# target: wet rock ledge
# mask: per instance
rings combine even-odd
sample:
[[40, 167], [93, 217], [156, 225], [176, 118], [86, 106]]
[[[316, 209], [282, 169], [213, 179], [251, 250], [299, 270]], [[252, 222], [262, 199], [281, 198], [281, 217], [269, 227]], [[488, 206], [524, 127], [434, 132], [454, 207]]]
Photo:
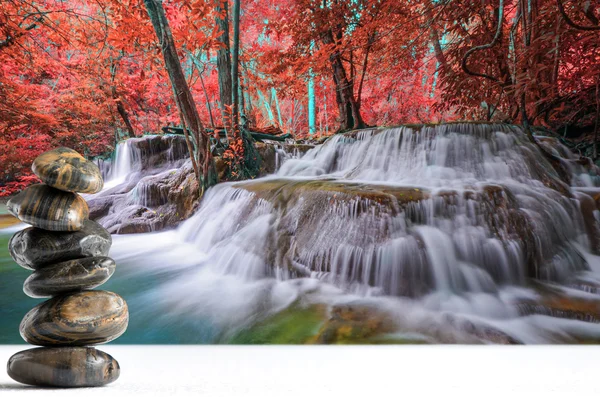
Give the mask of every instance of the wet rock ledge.
[[[189, 159], [184, 137], [175, 135], [153, 135], [132, 139], [120, 144], [118, 151], [127, 151], [123, 157], [120, 152], [116, 153], [117, 162], [126, 159], [131, 163], [127, 167], [131, 173], [117, 185], [100, 193], [86, 197], [90, 213], [90, 219], [97, 221], [112, 234], [126, 234], [152, 232], [175, 227], [194, 213], [199, 203], [199, 188]], [[259, 143], [257, 149], [262, 159], [261, 176], [275, 172], [277, 168], [277, 155], [275, 146], [271, 144]], [[101, 161], [102, 172], [108, 180], [115, 176], [116, 165]], [[220, 157], [215, 157], [216, 168], [220, 181], [224, 181], [227, 171], [226, 166]], [[286, 150], [303, 153], [313, 147], [309, 145], [287, 145]]]

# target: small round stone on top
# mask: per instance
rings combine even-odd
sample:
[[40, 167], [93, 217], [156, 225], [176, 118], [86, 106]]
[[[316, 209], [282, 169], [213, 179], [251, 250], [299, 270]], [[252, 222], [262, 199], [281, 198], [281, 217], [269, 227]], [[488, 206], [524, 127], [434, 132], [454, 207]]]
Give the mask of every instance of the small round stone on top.
[[33, 172], [46, 184], [60, 190], [83, 193], [96, 193], [102, 190], [103, 186], [103, 181], [101, 173], [97, 165], [86, 159], [73, 149], [62, 147], [43, 153], [34, 160], [32, 167]]

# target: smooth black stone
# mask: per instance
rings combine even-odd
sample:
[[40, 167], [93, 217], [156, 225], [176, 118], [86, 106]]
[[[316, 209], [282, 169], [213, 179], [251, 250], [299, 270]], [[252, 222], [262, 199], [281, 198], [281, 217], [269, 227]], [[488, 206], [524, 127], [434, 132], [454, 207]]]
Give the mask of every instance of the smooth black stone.
[[9, 212], [23, 222], [42, 229], [53, 231], [76, 231], [81, 229], [85, 220], [89, 219], [89, 209], [85, 200], [77, 194], [56, 189], [44, 184], [36, 184], [29, 187], [10, 199], [7, 204], [7, 208]]
[[20, 325], [20, 333], [23, 339], [30, 344], [42, 346], [83, 346], [104, 343], [114, 340], [124, 333], [127, 327], [129, 319], [128, 307], [123, 298], [113, 292], [103, 291], [84, 291], [65, 295], [57, 296], [36, 306], [25, 315]]
[[120, 374], [120, 365], [113, 357], [106, 353], [91, 347], [63, 347], [61, 348], [38, 348], [22, 351], [15, 354], [9, 359], [7, 366], [8, 375], [17, 382], [35, 386], [50, 387], [98, 387], [111, 383], [118, 379]]
[[72, 232], [51, 232], [32, 227], [17, 232], [11, 239], [9, 243], [9, 252], [16, 263], [29, 270], [36, 270], [50, 264], [73, 259], [96, 256], [107, 256], [112, 242], [112, 237], [101, 225], [88, 219], [80, 231]]
[[35, 159], [32, 166], [33, 171], [44, 183], [57, 189], [71, 192], [90, 193], [96, 193], [102, 190], [103, 186], [103, 181], [101, 173], [97, 165], [92, 162], [87, 160], [76, 151], [65, 147], [53, 149], [42, 154]]
[[35, 298], [42, 298], [49, 297], [69, 292], [92, 289], [104, 284], [113, 274], [116, 266], [114, 261], [108, 257], [89, 257], [87, 258], [76, 259], [46, 266], [34, 272], [26, 279], [23, 289], [28, 296]]

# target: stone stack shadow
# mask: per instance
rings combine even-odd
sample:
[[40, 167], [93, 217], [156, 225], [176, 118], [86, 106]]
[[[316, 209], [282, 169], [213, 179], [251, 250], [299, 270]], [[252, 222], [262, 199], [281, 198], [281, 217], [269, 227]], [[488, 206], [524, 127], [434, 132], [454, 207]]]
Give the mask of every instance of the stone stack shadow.
[[103, 180], [99, 168], [75, 151], [67, 148], [60, 148], [44, 153], [34, 160], [32, 170], [44, 183], [30, 186], [8, 202], [8, 210], [20, 220], [33, 226], [16, 233], [9, 242], [9, 250], [16, 263], [33, 272], [25, 281], [23, 291], [32, 298], [50, 298], [27, 313], [20, 324], [20, 334], [27, 343], [43, 347], [18, 352], [9, 359], [7, 370], [10, 377], [19, 382], [36, 386], [61, 387], [84, 387], [103, 386], [116, 380], [120, 374], [120, 366], [112, 356], [89, 346], [112, 341], [124, 333], [128, 325], [129, 315], [126, 301], [114, 292], [92, 290], [106, 282], [115, 271], [115, 262], [107, 256], [112, 242], [111, 235], [99, 224], [89, 219], [89, 210], [86, 201], [77, 193], [96, 193], [103, 189]]

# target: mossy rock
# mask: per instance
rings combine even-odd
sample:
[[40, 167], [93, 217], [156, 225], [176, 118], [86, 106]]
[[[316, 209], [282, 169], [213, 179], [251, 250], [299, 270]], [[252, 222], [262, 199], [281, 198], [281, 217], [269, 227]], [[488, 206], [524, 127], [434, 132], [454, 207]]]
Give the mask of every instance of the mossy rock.
[[363, 305], [344, 304], [329, 308], [321, 304], [303, 306], [296, 304], [239, 332], [226, 342], [232, 344], [422, 344], [431, 342], [428, 338], [415, 335], [407, 335], [395, 334], [395, 325], [385, 313], [374, 307]]
[[274, 145], [260, 142], [256, 142], [254, 145], [258, 154], [262, 160], [260, 166], [259, 172], [259, 176], [264, 176], [275, 173], [277, 166], [276, 162], [277, 158], [277, 154]]
[[381, 337], [381, 335], [394, 332], [396, 328], [394, 323], [385, 314], [374, 308], [367, 306], [339, 305], [332, 308], [330, 318], [321, 328], [315, 338], [315, 343], [322, 344], [355, 344], [368, 343], [370, 339]]
[[326, 308], [321, 305], [316, 305], [305, 307], [295, 305], [291, 307], [263, 320], [247, 329], [241, 331], [226, 342], [233, 344], [302, 344], [311, 343], [314, 337], [322, 325], [326, 320]]
[[282, 179], [269, 179], [256, 182], [245, 182], [237, 183], [233, 186], [253, 193], [258, 197], [266, 200], [274, 204], [287, 206], [302, 196], [311, 195], [320, 195], [329, 202], [362, 199], [379, 204], [383, 207], [393, 209], [396, 214], [409, 203], [414, 203], [431, 198], [430, 192], [418, 187], [405, 187], [356, 183], [347, 183], [330, 180], [315, 180], [301, 181]]
[[301, 154], [304, 154], [310, 150], [316, 147], [316, 146], [312, 144], [296, 143], [294, 144], [287, 144], [283, 145], [283, 146], [287, 152], [292, 152], [296, 151]]
[[[540, 299], [523, 301], [516, 304], [522, 315], [544, 315], [554, 317], [593, 323], [600, 323], [600, 296], [596, 297], [592, 292], [589, 297], [574, 296], [567, 294], [560, 288], [552, 284], [547, 284], [539, 282], [534, 282], [533, 285], [540, 294]], [[600, 289], [600, 285], [596, 285], [585, 283], [587, 288], [580, 288], [589, 290], [595, 289], [596, 291]], [[575, 282], [576, 285], [582, 286], [582, 283]]]

